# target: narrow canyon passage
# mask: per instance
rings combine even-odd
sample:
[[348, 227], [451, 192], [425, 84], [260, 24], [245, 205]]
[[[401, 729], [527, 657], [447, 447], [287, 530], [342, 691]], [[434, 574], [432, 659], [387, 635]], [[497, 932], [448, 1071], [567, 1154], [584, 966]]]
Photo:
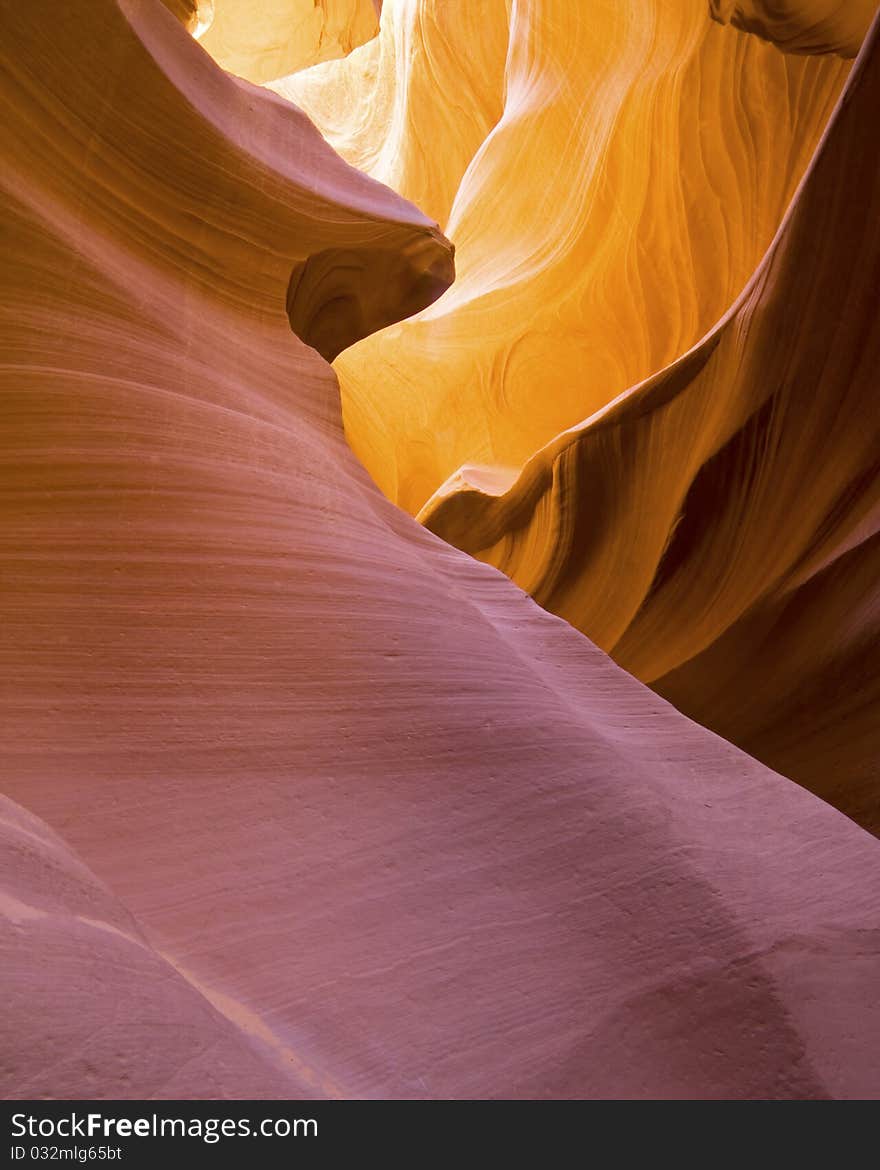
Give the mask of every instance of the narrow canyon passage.
[[686, 713], [880, 833], [880, 696], [877, 535], [880, 432], [876, 407], [878, 352], [878, 142], [873, 125], [880, 81], [873, 2], [643, 4], [636, 10], [609, 0], [580, 5], [543, 0], [513, 6], [487, 1], [465, 7], [440, 3], [388, 6], [378, 37], [344, 58], [268, 83], [307, 111], [339, 152], [437, 216], [457, 245], [457, 283], [436, 305], [346, 350], [337, 360], [348, 439], [382, 490], [445, 539], [501, 569], [548, 610], [563, 617]]
[[[797, 616], [758, 620], [775, 605], [808, 597], [828, 660], [870, 662], [871, 609], [842, 563], [869, 564], [872, 436], [865, 389], [877, 332], [865, 305], [876, 280], [876, 180], [863, 124], [877, 91], [876, 31], [853, 62], [855, 34], [794, 58], [756, 35], [753, 6], [685, 5], [670, 26], [659, 13], [605, 28], [621, 72], [616, 84], [598, 68], [596, 30], [612, 9], [597, 1], [588, 28], [551, 3], [321, 5], [323, 61], [298, 20], [279, 38], [267, 20], [235, 71], [209, 56], [232, 51], [238, 7], [139, 0], [0, 7], [4, 267], [0, 300], [3, 788], [0, 959], [6, 1004], [0, 1078], [6, 1095], [53, 1098], [848, 1098], [880, 1095], [880, 844], [824, 800], [688, 718], [613, 659], [637, 616], [654, 683], [686, 710], [688, 685], [711, 707], [710, 682], [674, 674], [685, 659], [714, 679], [711, 652], [739, 628], [741, 653], [784, 636], [790, 658], [769, 649], [761, 686], [788, 693], [787, 669], [821, 690], [821, 663]], [[689, 277], [660, 276], [721, 215], [689, 185], [682, 99], [725, 93], [731, 76], [785, 100], [785, 134], [724, 99], [727, 157], [712, 181], [737, 201], [761, 189], [719, 271], [695, 252]], [[633, 213], [624, 233], [610, 232], [591, 276], [554, 302], [585, 253], [534, 194], [529, 239], [496, 220], [495, 200], [529, 198], [514, 174], [534, 135], [581, 158], [564, 182], [591, 184], [578, 234]], [[347, 95], [398, 60], [393, 84], [424, 101], [417, 69], [463, 58], [453, 39], [430, 40], [457, 11], [481, 65], [436, 117], [462, 121], [460, 152], [416, 150], [396, 89], [383, 95], [384, 145]], [[794, 479], [813, 466], [813, 495], [779, 498], [792, 517], [791, 544], [751, 558], [764, 585], [729, 574], [735, 601], [714, 629], [689, 591], [718, 589], [693, 568], [749, 539], [776, 453]], [[677, 321], [673, 354], [635, 302], [616, 328], [644, 327], [627, 353], [607, 323], [653, 266]], [[581, 331], [582, 364], [566, 402], [550, 385], [577, 353], [561, 344], [576, 301], [610, 346], [603, 359]], [[530, 359], [547, 376], [524, 396], [510, 349], [515, 315], [549, 345]], [[590, 589], [606, 595], [613, 646], [555, 601], [548, 580], [590, 614]], [[809, 369], [816, 413], [788, 427], [786, 413]], [[388, 172], [393, 157], [435, 194], [415, 204]], [[649, 207], [652, 190], [676, 204], [663, 264], [649, 247], [671, 206]], [[810, 343], [778, 318], [802, 287]], [[629, 382], [592, 401], [593, 359]], [[757, 399], [752, 369], [771, 352], [780, 368]], [[741, 445], [753, 431], [768, 460], [746, 473]], [[824, 330], [811, 299], [842, 302], [835, 328]], [[458, 472], [470, 460], [513, 470], [508, 480]], [[654, 466], [667, 449], [684, 473], [669, 487]], [[466, 376], [483, 322], [484, 381]], [[848, 720], [832, 707], [823, 743], [839, 742]], [[658, 173], [661, 127], [679, 146]], [[624, 176], [633, 181], [626, 213], [610, 196]], [[685, 609], [700, 652], [679, 650]], [[836, 457], [820, 475], [815, 431]], [[511, 253], [493, 253], [489, 227], [509, 236]], [[833, 252], [847, 258], [845, 287], [834, 281]], [[609, 307], [604, 326], [586, 312], [592, 297]], [[868, 678], [850, 698], [873, 710]], [[615, 580], [590, 584], [591, 557]], [[713, 269], [702, 301], [692, 272]], [[840, 203], [844, 171], [859, 195]]]

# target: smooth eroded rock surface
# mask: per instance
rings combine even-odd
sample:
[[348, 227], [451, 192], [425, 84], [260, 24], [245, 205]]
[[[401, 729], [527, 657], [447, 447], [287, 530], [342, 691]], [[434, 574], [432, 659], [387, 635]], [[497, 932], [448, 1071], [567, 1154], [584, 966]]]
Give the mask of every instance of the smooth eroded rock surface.
[[429, 309], [358, 344], [338, 357], [347, 435], [382, 490], [448, 540], [502, 569], [547, 608], [562, 616], [687, 712], [876, 830], [880, 827], [880, 757], [874, 517], [877, 477], [877, 219], [876, 43], [862, 44], [877, 4], [798, 0], [781, 3], [569, 4], [538, 0], [496, 13], [489, 2], [468, 7], [468, 18], [505, 33], [506, 49], [487, 61], [441, 55], [459, 31], [455, 7], [424, 3], [387, 6], [379, 39], [350, 57], [291, 77], [276, 88], [302, 104], [346, 157], [433, 208], [456, 245], [457, 283]]
[[420, 211], [339, 161], [302, 115], [275, 96], [225, 76], [163, 6], [150, 0], [95, 0], [76, 15], [40, 0], [1, 10], [4, 74], [2, 351], [0, 741], [9, 821], [3, 926], [13, 958], [1, 967], [15, 1010], [6, 1014], [2, 1088], [7, 1096], [692, 1097], [851, 1097], [880, 1095], [880, 856], [877, 841], [834, 809], [687, 719], [498, 572], [444, 543], [382, 497], [345, 442], [334, 370], [290, 329], [287, 298], [295, 266], [307, 269], [323, 338], [327, 251], [355, 258], [356, 280], [328, 285], [369, 323], [371, 270], [382, 313], [410, 311], [407, 283], [388, 282], [387, 256], [448, 262], [450, 246]]

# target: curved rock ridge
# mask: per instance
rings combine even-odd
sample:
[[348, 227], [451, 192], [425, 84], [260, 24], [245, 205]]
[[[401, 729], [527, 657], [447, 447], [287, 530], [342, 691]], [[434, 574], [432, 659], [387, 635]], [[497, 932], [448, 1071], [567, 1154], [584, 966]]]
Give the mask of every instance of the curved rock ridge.
[[880, 691], [875, 664], [880, 626], [877, 613], [880, 429], [876, 408], [880, 337], [876, 316], [880, 261], [880, 150], [871, 128], [880, 97], [880, 61], [876, 31], [865, 48], [811, 169], [770, 251], [733, 309], [689, 354], [536, 454], [519, 474], [460, 469], [420, 514], [431, 529], [506, 571], [544, 605], [585, 631], [624, 666], [699, 719], [827, 798], [875, 831], [880, 830]]
[[[860, 1097], [880, 1095], [880, 850], [876, 841], [832, 808], [685, 718], [496, 571], [449, 546], [384, 500], [345, 444], [333, 369], [290, 331], [284, 305], [290, 268], [332, 248], [445, 246], [418, 212], [333, 158], [304, 120], [269, 95], [228, 80], [158, 3], [95, 0], [74, 20], [48, 1], [2, 10], [3, 98], [9, 117], [0, 173], [7, 261], [0, 273], [0, 351], [2, 355], [0, 737], [9, 796], [59, 830], [109, 893], [64, 854], [52, 936], [16, 951], [16, 981], [52, 947], [58, 962], [39, 976], [57, 1033], [79, 1036], [48, 979], [67, 983], [90, 955], [124, 1009], [130, 984], [112, 970], [120, 939], [100, 928], [87, 937], [67, 919], [80, 913], [133, 934], [130, 912], [147, 945], [129, 977], [144, 986], [141, 1033], [114, 1019], [101, 1039], [92, 1080], [46, 1069], [55, 1050], [15, 1013], [13, 1079], [50, 1095], [201, 1096], [198, 1072], [170, 1069], [187, 1037], [154, 1052], [154, 1004], [171, 1025], [192, 1012], [194, 1044], [222, 1031], [214, 1090], [262, 1093], [262, 1070], [241, 1061], [238, 1084], [225, 1078], [237, 1041], [290, 1067], [290, 1092], [367, 1097]], [[117, 1057], [122, 1036], [143, 1036], [142, 1063]], [[27, 908], [49, 905], [17, 877], [9, 890]], [[33, 879], [49, 884], [50, 857], [38, 846]], [[81, 985], [68, 1011], [92, 1012]]]
[[195, 30], [199, 22], [198, 16], [199, 4], [198, 0], [162, 0], [165, 5], [181, 22], [191, 32]]
[[327, 140], [348, 162], [404, 194], [439, 222], [446, 223], [463, 176], [483, 143], [500, 119], [504, 109], [504, 81], [509, 39], [509, 0], [480, 0], [451, 4], [446, 0], [422, 0], [418, 3], [388, 3], [384, 9], [379, 36], [341, 60], [306, 69], [272, 83], [269, 87], [307, 112]]
[[[704, 528], [723, 527], [742, 569], [722, 587], [689, 556], [681, 572], [693, 574], [686, 604], [660, 603], [654, 576], [678, 523], [681, 492], [759, 404], [776, 400], [777, 362], [766, 376], [754, 351], [749, 394], [693, 416], [679, 433], [663, 432], [675, 487], [666, 499], [635, 464], [636, 487], [628, 484], [632, 451], [603, 452], [595, 469], [551, 459], [557, 481], [536, 499], [530, 471], [499, 505], [537, 451], [567, 449], [570, 428], [605, 426], [605, 408], [655, 378], [676, 385], [714, 344], [726, 313], [758, 268], [821, 136], [850, 67], [836, 56], [855, 53], [877, 4], [813, 2], [643, 5], [637, 14], [602, 0], [580, 8], [536, 0], [495, 21], [510, 38], [503, 75], [461, 57], [448, 93], [478, 91], [503, 102], [503, 113], [477, 149], [467, 136], [468, 170], [447, 167], [445, 120], [421, 105], [413, 118], [400, 117], [400, 96], [427, 86], [444, 112], [444, 91], [414, 30], [434, 29], [432, 5], [387, 5], [378, 43], [347, 60], [304, 72], [277, 87], [309, 110], [339, 149], [404, 192], [453, 205], [447, 228], [457, 245], [458, 282], [424, 314], [369, 338], [338, 358], [346, 427], [352, 445], [384, 492], [457, 544], [505, 569], [547, 607], [565, 616], [652, 685], [710, 646], [762, 597], [778, 590], [796, 553], [778, 541], [781, 561], [758, 554], [761, 540], [776, 541], [776, 528], [754, 511], [748, 522], [763, 539], [742, 539], [728, 501], [739, 497], [720, 477], [749, 474], [749, 456], [702, 481], [688, 505], [705, 509]], [[736, 659], [743, 676], [725, 689], [733, 635], [710, 661], [719, 684], [710, 686], [706, 666], [692, 686], [678, 674], [666, 693], [688, 711], [877, 829], [880, 816], [870, 682], [855, 691], [845, 683], [847, 666], [871, 674], [863, 648], [843, 649], [852, 641], [836, 600], [821, 621], [818, 594], [809, 594], [828, 649], [800, 647], [788, 674], [760, 665], [791, 653], [766, 632]], [[828, 496], [814, 497], [810, 460], [779, 461], [801, 545], [824, 544]], [[871, 491], [873, 426], [835, 459], [839, 483], [863, 475], [855, 495]], [[792, 310], [786, 321], [808, 366], [816, 347], [803, 344], [801, 277], [792, 274]], [[861, 352], [861, 341], [827, 341], [843, 371]], [[832, 431], [845, 443], [867, 401], [855, 394], [845, 424]], [[712, 610], [710, 633], [691, 622], [693, 604]], [[817, 700], [826, 686], [845, 721], [834, 721]], [[666, 572], [688, 537], [684, 529], [665, 558]], [[755, 420], [745, 446], [765, 435], [766, 420]], [[809, 735], [790, 731], [795, 717], [811, 722]], [[417, 158], [412, 168], [389, 168], [387, 159]], [[867, 598], [875, 579], [866, 566], [861, 588]], [[798, 421], [790, 416], [788, 441], [798, 443]], [[843, 179], [840, 198], [862, 199]], [[827, 279], [835, 283], [833, 255], [825, 255]], [[619, 559], [605, 562], [605, 545], [619, 549]], [[872, 136], [868, 113], [856, 135]], [[444, 16], [451, 30], [458, 11], [449, 5]], [[870, 308], [861, 307], [866, 331], [872, 332]], [[824, 398], [830, 418], [838, 390]]]
[[[615, 0], [534, 0], [514, 7], [491, 66], [462, 52], [444, 84], [433, 72], [436, 56], [405, 30], [432, 28], [433, 5], [386, 4], [380, 39], [400, 76], [395, 88], [383, 81], [390, 64], [359, 104], [354, 57], [299, 75], [285, 90], [326, 130], [333, 122], [331, 141], [349, 157], [432, 211], [456, 245], [457, 280], [452, 289], [427, 311], [364, 341], [338, 358], [346, 429], [353, 448], [384, 492], [413, 514], [464, 463], [519, 467], [540, 447], [685, 353], [715, 324], [741, 292], [770, 243], [820, 137], [851, 66], [840, 58], [787, 56], [763, 40], [711, 21], [705, 0], [622, 5]], [[445, 21], [453, 26], [466, 9], [468, 20], [495, 9], [486, 5], [444, 7]], [[428, 91], [434, 98], [421, 101], [410, 122], [399, 95]], [[464, 140], [455, 133], [459, 94], [464, 93]], [[397, 167], [389, 162], [385, 144], [413, 165]], [[472, 90], [484, 95], [481, 118], [473, 118]], [[464, 165], [448, 219], [442, 214]], [[332, 105], [333, 79], [338, 78], [338, 109]], [[390, 95], [384, 110], [374, 88]]]
[[771, 41], [785, 52], [804, 54], [837, 53], [845, 57], [854, 57], [861, 46], [877, 7], [876, 0], [709, 0], [711, 15], [721, 23], [732, 23], [737, 27]]
[[374, 0], [213, 0], [211, 19], [200, 39], [204, 47], [223, 68], [236, 75], [256, 83], [268, 82], [326, 60], [343, 57], [357, 47], [375, 37], [378, 31], [378, 13]]
[[[437, 281], [425, 283], [425, 267], [452, 278], [452, 247], [414, 206], [342, 163], [301, 113], [264, 91], [222, 73], [195, 43], [179, 36], [172, 19], [151, 0], [128, 0], [90, 5], [88, 15], [58, 11], [54, 36], [78, 41], [88, 30], [94, 44], [55, 62], [53, 70], [42, 75], [31, 63], [53, 48], [42, 17], [51, 3], [37, 0], [34, 18], [4, 12], [4, 27], [9, 40], [3, 86], [6, 100], [36, 106], [44, 130], [34, 135], [22, 118], [7, 128], [10, 173], [5, 183], [15, 193], [32, 188], [31, 203], [43, 198], [40, 209], [47, 218], [76, 216], [76, 204], [104, 196], [107, 230], [100, 239], [119, 238], [138, 263], [152, 264], [170, 280], [183, 269], [195, 287], [222, 300], [230, 312], [243, 307], [262, 316], [281, 312], [289, 279], [320, 248], [336, 248], [357, 256], [359, 264], [385, 274], [388, 252], [397, 248], [401, 257], [394, 293], [401, 296], [401, 316], [437, 293]], [[299, 298], [304, 320], [320, 317], [326, 273], [318, 281], [299, 280]], [[65, 212], [51, 188], [64, 182], [73, 212]], [[173, 170], [168, 169], [163, 135], [180, 152]], [[104, 109], [109, 98], [121, 106], [113, 120]], [[338, 344], [359, 335], [344, 328]], [[368, 319], [373, 310], [373, 295], [361, 314]], [[96, 75], [77, 78], [80, 65]], [[74, 111], [68, 111], [71, 92], [77, 96]], [[345, 319], [356, 326], [356, 314]]]
[[438, 250], [436, 236], [422, 236], [402, 245], [392, 240], [387, 248], [358, 249], [331, 247], [314, 253], [293, 269], [287, 291], [286, 303], [288, 318], [294, 332], [330, 362], [356, 338], [361, 338], [416, 312], [442, 295], [455, 278], [452, 246]]
[[0, 963], [3, 973], [4, 1005], [0, 1062], [0, 1089], [5, 1099], [148, 1098], [293, 1098], [323, 1096], [318, 1080], [298, 1079], [292, 1066], [257, 1034], [248, 1035], [249, 1017], [236, 1022], [218, 1009], [150, 946], [134, 920], [113, 895], [42, 821], [0, 796], [0, 870], [4, 876], [0, 899]]

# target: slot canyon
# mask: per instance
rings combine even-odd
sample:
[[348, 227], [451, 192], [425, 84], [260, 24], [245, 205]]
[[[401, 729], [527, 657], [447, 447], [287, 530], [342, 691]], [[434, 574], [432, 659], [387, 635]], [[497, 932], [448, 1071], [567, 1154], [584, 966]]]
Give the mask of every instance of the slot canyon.
[[0, 308], [0, 599], [2, 620], [0, 964], [4, 1002], [0, 1084], [7, 1099], [880, 1099], [880, 16], [870, 0], [0, 0], [3, 245]]

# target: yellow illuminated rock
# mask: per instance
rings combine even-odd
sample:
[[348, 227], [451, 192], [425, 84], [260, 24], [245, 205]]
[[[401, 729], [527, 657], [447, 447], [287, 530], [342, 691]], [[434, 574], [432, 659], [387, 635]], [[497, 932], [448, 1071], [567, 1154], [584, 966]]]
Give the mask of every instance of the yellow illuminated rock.
[[403, 193], [437, 221], [445, 224], [463, 176], [483, 142], [501, 118], [504, 108], [504, 79], [509, 37], [508, 0], [477, 0], [473, 3], [450, 4], [447, 0], [422, 0], [418, 3], [385, 3], [379, 36], [342, 59], [300, 72], [274, 83], [270, 87], [305, 110], [331, 144], [347, 161]]
[[[458, 72], [434, 73], [437, 58], [411, 30], [432, 28], [433, 5], [385, 5], [381, 44], [396, 36], [396, 90], [385, 99], [397, 110], [400, 92], [434, 94], [420, 104], [414, 128], [381, 115], [370, 131], [370, 112], [381, 103], [369, 89], [359, 105], [351, 60], [321, 66], [319, 92], [310, 103], [307, 72], [289, 90], [320, 123], [332, 75], [340, 76], [341, 96], [331, 141], [342, 153], [413, 199], [439, 221], [457, 249], [457, 284], [427, 313], [366, 340], [337, 361], [349, 440], [384, 492], [415, 513], [459, 466], [474, 462], [518, 468], [541, 446], [682, 354], [712, 327], [745, 285], [769, 244], [813, 151], [850, 67], [840, 56], [790, 56], [758, 38], [712, 20], [703, 0], [623, 6], [614, 0], [575, 5], [559, 0], [538, 0], [512, 8], [504, 72], [457, 54]], [[461, 93], [473, 111], [469, 88], [484, 87], [483, 123], [501, 115], [478, 146], [470, 139], [451, 171], [448, 148]], [[447, 218], [443, 215], [456, 172], [467, 166]], [[388, 160], [418, 152], [418, 167]], [[476, 5], [491, 28], [494, 4]], [[465, 141], [477, 123], [467, 118]]]
[[[264, 82], [331, 58], [341, 57], [377, 33], [377, 12], [373, 0], [223, 0], [213, 0], [213, 21], [201, 39], [204, 48], [227, 70], [251, 81]], [[194, 0], [171, 0], [178, 4], [192, 4]]]
[[458, 248], [456, 285], [421, 314], [365, 339], [337, 358], [348, 439], [383, 491], [445, 538], [499, 568], [686, 711], [873, 827], [880, 827], [876, 674], [868, 649], [880, 636], [870, 603], [878, 571], [873, 470], [878, 442], [871, 347], [876, 342], [872, 180], [877, 164], [870, 108], [874, 45], [849, 79], [876, 0], [689, 0], [622, 5], [614, 0], [455, 4], [390, 2], [383, 9], [381, 35], [349, 56], [284, 79], [272, 87], [304, 108], [344, 158], [418, 202]]

